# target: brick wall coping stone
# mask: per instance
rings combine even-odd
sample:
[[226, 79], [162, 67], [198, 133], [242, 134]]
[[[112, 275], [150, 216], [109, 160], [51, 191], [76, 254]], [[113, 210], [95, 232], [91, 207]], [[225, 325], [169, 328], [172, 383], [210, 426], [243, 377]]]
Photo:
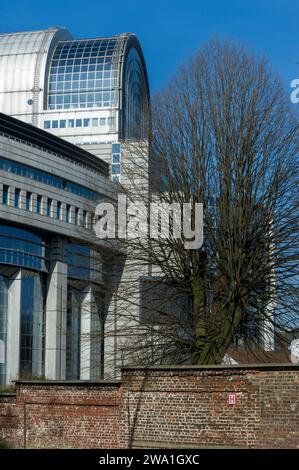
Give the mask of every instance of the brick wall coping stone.
[[143, 367], [145, 366], [132, 366], [122, 367], [122, 371], [130, 370], [159, 371], [176, 371], [191, 370], [195, 371], [208, 370], [222, 370], [233, 369], [240, 370], [244, 369], [259, 370], [299, 370], [299, 364], [293, 364], [289, 363], [281, 364], [254, 364], [220, 365], [162, 365]]
[[57, 386], [65, 386], [69, 385], [82, 386], [98, 386], [96, 385], [105, 386], [120, 386], [122, 382], [121, 380], [102, 380], [98, 381], [90, 380], [42, 380], [19, 380], [14, 383], [17, 385], [22, 385]]

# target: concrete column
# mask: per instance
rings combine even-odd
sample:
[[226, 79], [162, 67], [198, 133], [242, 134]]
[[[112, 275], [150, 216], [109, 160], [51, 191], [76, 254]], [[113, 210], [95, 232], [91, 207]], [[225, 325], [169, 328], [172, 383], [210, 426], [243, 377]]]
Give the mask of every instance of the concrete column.
[[86, 214], [85, 223], [85, 228], [90, 229], [91, 229], [92, 225], [92, 222], [91, 215], [88, 211]]
[[101, 325], [99, 315], [98, 316], [99, 305], [97, 305], [97, 298], [93, 293], [91, 288], [87, 288], [82, 295], [81, 310], [81, 321], [80, 344], [80, 380], [92, 380], [101, 378], [101, 340], [102, 342], [101, 333]]
[[59, 219], [65, 222], [66, 220], [66, 203], [61, 203], [61, 219]]
[[51, 212], [50, 213], [52, 218], [57, 218], [57, 202], [56, 200], [52, 200], [51, 208]]
[[79, 208], [78, 215], [78, 224], [79, 226], [83, 226], [84, 225], [83, 214], [83, 209]]
[[42, 196], [41, 207], [41, 215], [47, 215], [47, 199], [49, 199], [45, 196]]
[[37, 212], [37, 194], [33, 193], [31, 197], [31, 202], [30, 206], [31, 204], [30, 210], [35, 213]]
[[70, 208], [70, 215], [69, 222], [71, 223], [75, 223], [75, 208], [76, 207], [72, 206]]
[[60, 380], [65, 380], [66, 352], [66, 323], [67, 301], [67, 264], [59, 261], [53, 261], [47, 295], [46, 308], [46, 333], [45, 356], [45, 375], [47, 379]]
[[19, 206], [21, 209], [25, 209], [26, 207], [26, 192], [25, 190], [21, 190], [20, 193], [20, 197]]
[[11, 186], [9, 186], [8, 191], [8, 205], [10, 206], [14, 206], [15, 202], [15, 188]]
[[93, 297], [91, 288], [89, 288], [82, 294], [81, 313], [81, 320], [80, 343], [80, 379], [85, 380], [89, 380], [91, 377], [91, 344], [92, 322], [92, 297]]
[[8, 292], [8, 308], [7, 331], [7, 355], [6, 382], [11, 383], [19, 378], [20, 354], [20, 333], [21, 311], [21, 286], [22, 272], [20, 269], [11, 281]]

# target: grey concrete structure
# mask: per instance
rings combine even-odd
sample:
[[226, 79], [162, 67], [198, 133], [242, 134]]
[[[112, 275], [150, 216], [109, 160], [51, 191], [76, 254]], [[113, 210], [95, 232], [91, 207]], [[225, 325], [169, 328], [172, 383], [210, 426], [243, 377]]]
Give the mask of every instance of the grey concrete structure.
[[[144, 59], [140, 44], [134, 34], [126, 33], [114, 37], [75, 40], [67, 30], [60, 28], [0, 35], [0, 343], [0, 383], [9, 383], [17, 378], [45, 376], [50, 379], [96, 379], [104, 376], [115, 377], [119, 370], [118, 339], [105, 331], [105, 324], [113, 325], [108, 331], [115, 331], [118, 305], [109, 288], [115, 266], [110, 263], [115, 253], [93, 235], [95, 204], [104, 201], [116, 204], [120, 184], [129, 188], [132, 160], [126, 165], [126, 149], [134, 142], [143, 142], [142, 158], [146, 161], [142, 187], [148, 187], [147, 141], [149, 106], [149, 87]], [[123, 262], [123, 277], [132, 276], [131, 270]]]

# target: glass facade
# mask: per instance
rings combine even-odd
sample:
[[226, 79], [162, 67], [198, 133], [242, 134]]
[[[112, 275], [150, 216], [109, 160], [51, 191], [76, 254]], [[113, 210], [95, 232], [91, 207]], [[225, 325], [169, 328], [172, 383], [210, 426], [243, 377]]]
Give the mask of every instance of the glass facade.
[[78, 292], [70, 286], [68, 286], [67, 303], [67, 321], [66, 344], [66, 380], [76, 379], [80, 379], [80, 334], [81, 324], [80, 320], [81, 314], [81, 302], [80, 293]]
[[44, 327], [44, 313], [45, 291], [44, 281], [42, 274], [25, 271], [22, 271], [21, 292], [21, 320], [20, 343], [20, 378], [42, 377], [43, 373]]
[[120, 182], [121, 180], [121, 155], [120, 144], [112, 144], [112, 158], [111, 167], [112, 181], [116, 182]]
[[49, 82], [48, 99], [48, 109], [58, 110], [79, 108], [116, 107], [118, 104], [118, 42], [117, 38], [112, 38], [108, 39], [102, 39], [60, 42], [57, 46], [51, 61]]
[[0, 228], [0, 263], [18, 266], [19, 267], [24, 267], [42, 271], [46, 269], [45, 263], [46, 253], [45, 242], [38, 236], [30, 232], [18, 228], [1, 225]]
[[140, 55], [136, 48], [132, 47], [129, 52], [126, 62], [125, 68], [123, 118], [123, 138], [130, 140], [137, 138], [144, 138], [148, 135], [149, 129], [149, 99], [147, 87], [147, 82], [143, 63], [142, 63]]
[[7, 321], [8, 299], [8, 280], [4, 276], [0, 275], [0, 385], [5, 384], [6, 382], [6, 362], [7, 350], [6, 346], [7, 342]]

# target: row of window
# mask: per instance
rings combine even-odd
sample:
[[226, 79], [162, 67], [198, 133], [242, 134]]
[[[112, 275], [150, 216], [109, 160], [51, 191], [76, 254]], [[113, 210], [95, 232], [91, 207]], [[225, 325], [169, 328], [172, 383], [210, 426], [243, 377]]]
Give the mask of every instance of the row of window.
[[98, 118], [68, 119], [54, 120], [44, 120], [44, 129], [48, 129], [53, 128], [51, 129], [63, 128], [86, 127], [92, 127], [107, 126], [105, 125], [111, 126], [115, 126], [115, 116], [109, 116], [108, 118], [104, 117]]
[[116, 182], [120, 182], [121, 180], [121, 155], [120, 144], [112, 144], [112, 158], [111, 167], [112, 181]]
[[111, 80], [116, 82], [118, 75], [118, 70], [106, 70], [102, 67], [91, 66], [93, 67], [88, 67], [87, 71], [82, 71], [80, 67], [73, 67], [70, 66], [66, 67], [60, 67], [56, 70], [55, 68], [51, 70], [51, 73], [49, 77], [49, 83], [65, 81], [92, 80]]
[[102, 196], [97, 192], [83, 186], [60, 177], [15, 161], [12, 161], [3, 157], [0, 157], [0, 170], [2, 170], [46, 184], [69, 192], [78, 196], [86, 198], [95, 202], [101, 200]]
[[83, 91], [85, 92], [77, 93], [58, 94], [54, 93], [49, 95], [49, 109], [65, 109], [88, 108], [95, 108], [112, 107], [116, 107], [118, 102], [118, 96], [116, 91], [109, 91], [92, 93]]
[[[82, 220], [80, 220], [80, 209], [77, 207], [62, 203], [41, 195], [35, 195], [31, 192], [24, 190], [25, 196], [23, 200], [21, 198], [21, 189], [9, 187], [8, 185], [3, 185], [2, 198], [2, 204], [7, 205], [12, 205], [16, 208], [22, 208], [26, 210], [57, 219], [65, 222], [83, 226], [89, 229], [91, 224], [90, 219], [90, 214], [85, 210], [81, 210]], [[63, 213], [63, 204], [65, 209]]]
[[[109, 90], [117, 85], [117, 81], [115, 78], [99, 79], [93, 79], [91, 78], [85, 79], [81, 76], [79, 80], [79, 74], [66, 74], [63, 80], [60, 81], [50, 82], [49, 89], [49, 93], [55, 92], [68, 91], [95, 90], [100, 90], [105, 89]], [[76, 75], [78, 78], [74, 79]]]
[[103, 57], [111, 55], [114, 52], [117, 45], [117, 39], [113, 38], [114, 39], [98, 39], [75, 41], [70, 41], [60, 42], [56, 48], [53, 58], [52, 63], [59, 61], [59, 59], [72, 58], [81, 59], [84, 61], [88, 60], [91, 57]]

